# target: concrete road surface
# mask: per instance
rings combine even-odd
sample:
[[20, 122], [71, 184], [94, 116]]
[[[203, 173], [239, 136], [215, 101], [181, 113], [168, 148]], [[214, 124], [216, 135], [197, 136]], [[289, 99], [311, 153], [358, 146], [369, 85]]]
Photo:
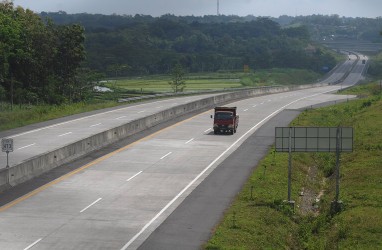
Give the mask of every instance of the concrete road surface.
[[[235, 102], [229, 105], [237, 106], [240, 117], [238, 132], [233, 135], [213, 135], [211, 118], [212, 110], [194, 116], [151, 134], [81, 166], [70, 172], [0, 207], [0, 249], [136, 249], [140, 246], [145, 249], [150, 249], [152, 242], [142, 244], [188, 196], [193, 200], [193, 195], [189, 196], [193, 190], [198, 193], [200, 189], [196, 189], [214, 170], [219, 171], [229, 170], [228, 174], [210, 176], [209, 185], [223, 188], [230, 178], [237, 178], [238, 183], [243, 181], [244, 175], [235, 175], [239, 170], [233, 165], [242, 164], [253, 167], [253, 155], [246, 157], [249, 152], [239, 147], [248, 143], [257, 143], [258, 137], [251, 137], [258, 129], [284, 110], [289, 109], [297, 109], [325, 102], [335, 102], [353, 97], [329, 94], [355, 82], [349, 78], [359, 79], [359, 74], [348, 75], [348, 82], [337, 85], [262, 96]], [[101, 122], [96, 119], [86, 118], [89, 122], [78, 131], [66, 126], [61, 128], [62, 137], [78, 135], [92, 129], [90, 126]], [[210, 203], [203, 202], [196, 207], [193, 201], [192, 212], [204, 210]], [[56, 139], [50, 133], [40, 135], [53, 143]], [[128, 110], [133, 115], [146, 109], [142, 107]], [[239, 159], [227, 158], [238, 149]], [[130, 118], [116, 113], [114, 120]], [[223, 205], [228, 203], [223, 194]], [[36, 142], [25, 141], [28, 146]], [[103, 120], [101, 125], [93, 126], [102, 126], [108, 122]]]

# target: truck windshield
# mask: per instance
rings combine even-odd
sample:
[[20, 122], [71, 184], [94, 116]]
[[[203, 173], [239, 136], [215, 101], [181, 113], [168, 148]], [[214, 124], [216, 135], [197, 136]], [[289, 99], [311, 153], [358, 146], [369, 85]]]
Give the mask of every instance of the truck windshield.
[[231, 112], [217, 112], [215, 115], [215, 119], [222, 120], [229, 120], [233, 118], [233, 113]]

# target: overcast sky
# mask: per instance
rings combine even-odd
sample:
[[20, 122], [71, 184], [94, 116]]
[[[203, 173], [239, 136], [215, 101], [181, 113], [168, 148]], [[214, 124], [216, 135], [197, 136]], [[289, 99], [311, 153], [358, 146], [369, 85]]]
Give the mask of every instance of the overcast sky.
[[[215, 15], [217, 12], [217, 0], [13, 0], [15, 6], [19, 5], [37, 12], [45, 11], [50, 12], [64, 11], [68, 13], [92, 13], [128, 15], [142, 14], [156, 16], [160, 16], [164, 14], [204, 16], [202, 15]], [[227, 15], [235, 15], [244, 16], [248, 15], [277, 17], [281, 15], [290, 15], [288, 16], [319, 14], [328, 15], [335, 14], [348, 17], [369, 17], [373, 18], [382, 16], [382, 0], [220, 0], [220, 14]]]

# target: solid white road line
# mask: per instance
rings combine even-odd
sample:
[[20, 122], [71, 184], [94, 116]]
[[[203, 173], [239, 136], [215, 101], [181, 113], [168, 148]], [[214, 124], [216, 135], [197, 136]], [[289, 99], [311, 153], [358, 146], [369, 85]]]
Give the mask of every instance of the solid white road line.
[[65, 136], [73, 133], [71, 132], [70, 132], [63, 134], [59, 135], [59, 137]]
[[183, 189], [164, 207], [132, 238], [120, 249], [125, 250], [140, 236], [145, 232], [147, 228], [153, 224], [175, 201], [186, 191], [209, 169], [221, 158], [229, 151], [239, 142], [255, 129], [263, 124], [275, 115], [283, 110], [290, 105], [295, 103], [301, 100], [305, 99], [330, 92], [334, 91], [333, 90], [327, 91], [320, 93], [315, 94], [297, 99], [285, 105], [273, 112], [251, 128], [239, 138], [230, 146], [223, 152], [214, 160], [203, 170]]
[[168, 153], [160, 158], [161, 160], [165, 158], [171, 154], [173, 153], [171, 152]]
[[117, 120], [120, 119], [125, 118], [127, 116], [123, 116], [116, 118]]
[[19, 148], [16, 150], [20, 150], [31, 146], [33, 146], [37, 143], [32, 143], [34, 144], [27, 145]]
[[28, 246], [29, 247], [24, 248], [24, 250], [29, 250], [30, 249], [35, 245], [43, 239], [41, 238], [35, 241], [35, 242]]
[[139, 111], [138, 113], [142, 113], [146, 111], [144, 109], [143, 111]]
[[98, 198], [98, 199], [85, 208], [80, 211], [80, 213], [84, 212], [85, 211], [92, 206], [101, 200], [103, 198]]
[[131, 180], [143, 172], [144, 171], [141, 171], [139, 172], [133, 176], [126, 180], [127, 182]]

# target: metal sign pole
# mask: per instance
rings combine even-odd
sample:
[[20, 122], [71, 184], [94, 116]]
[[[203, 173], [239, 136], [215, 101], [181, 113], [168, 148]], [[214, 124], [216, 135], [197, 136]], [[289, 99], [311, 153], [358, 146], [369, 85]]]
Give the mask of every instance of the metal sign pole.
[[336, 139], [336, 187], [335, 202], [338, 203], [339, 197], [339, 191], [340, 173], [340, 129], [338, 126], [337, 130]]
[[291, 202], [291, 173], [292, 169], [291, 162], [292, 164], [291, 160], [292, 154], [291, 155], [292, 149], [291, 150], [292, 134], [292, 127], [290, 127], [289, 132], [289, 150], [288, 148], [289, 154], [288, 171], [288, 201]]
[[8, 186], [10, 183], [10, 175], [9, 171], [10, 173], [9, 164], [9, 151], [6, 151], [7, 157], [7, 163], [6, 167], [7, 173], [7, 179], [6, 177], [7, 181]]
[[6, 168], [9, 168], [9, 151], [6, 151], [7, 157], [7, 161]]

